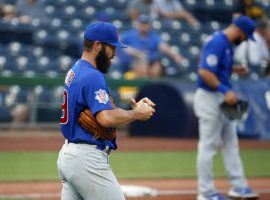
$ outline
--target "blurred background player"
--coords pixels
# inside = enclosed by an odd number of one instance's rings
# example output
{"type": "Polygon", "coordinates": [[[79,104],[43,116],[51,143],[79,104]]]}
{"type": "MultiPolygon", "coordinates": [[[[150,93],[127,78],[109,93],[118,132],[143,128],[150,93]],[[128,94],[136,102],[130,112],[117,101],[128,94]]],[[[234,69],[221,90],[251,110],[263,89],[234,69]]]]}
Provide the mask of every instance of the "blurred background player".
{"type": "Polygon", "coordinates": [[[233,90],[229,79],[233,71],[241,76],[247,74],[247,68],[243,67],[233,67],[233,45],[238,45],[242,42],[248,39],[254,40],[253,32],[255,31],[255,24],[248,16],[240,16],[233,20],[232,24],[222,31],[215,32],[204,46],[202,51],[200,65],[198,72],[199,77],[198,82],[199,87],[195,93],[194,102],[194,109],[196,114],[199,119],[199,137],[197,161],[198,185],[198,189],[199,193],[196,200],[221,200],[225,199],[216,189],[214,184],[212,168],[213,162],[213,158],[217,151],[221,148],[226,171],[228,175],[231,187],[228,193],[230,198],[237,198],[246,199],[259,197],[248,186],[243,169],[239,154],[238,141],[235,123],[226,118],[218,106],[224,101],[230,105],[237,103],[237,96],[233,90]]]}
{"type": "Polygon", "coordinates": [[[259,72],[259,68],[262,68],[261,72],[267,65],[267,64],[270,60],[270,55],[269,50],[266,39],[269,26],[267,20],[263,19],[259,19],[261,20],[257,20],[256,27],[256,29],[254,33],[254,37],[256,42],[248,40],[240,44],[235,50],[234,58],[236,62],[241,63],[245,63],[250,67],[254,66],[253,67],[258,69],[259,72]]]}

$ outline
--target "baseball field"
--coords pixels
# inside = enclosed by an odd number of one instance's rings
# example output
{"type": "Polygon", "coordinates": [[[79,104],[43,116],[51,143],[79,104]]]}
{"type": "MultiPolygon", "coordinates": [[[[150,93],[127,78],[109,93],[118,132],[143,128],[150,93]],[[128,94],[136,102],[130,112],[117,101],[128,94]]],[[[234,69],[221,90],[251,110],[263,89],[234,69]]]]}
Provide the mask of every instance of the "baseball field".
{"type": "MultiPolygon", "coordinates": [[[[171,139],[163,138],[143,138],[120,136],[118,139],[118,150],[114,152],[110,156],[110,163],[126,195],[128,200],[133,199],[143,200],[147,199],[160,200],[171,199],[188,200],[195,199],[196,195],[196,153],[197,139],[191,140],[176,138],[171,139]]],[[[61,184],[58,178],[56,164],[58,152],[63,143],[63,139],[57,131],[22,131],[11,131],[1,132],[0,139],[0,199],[47,199],[54,200],[60,198],[61,184]]],[[[270,200],[270,141],[240,140],[241,156],[245,169],[249,184],[253,189],[260,193],[260,200],[270,200]]],[[[219,190],[226,195],[229,186],[223,166],[220,154],[215,157],[214,167],[214,171],[216,178],[216,185],[219,190]]]]}

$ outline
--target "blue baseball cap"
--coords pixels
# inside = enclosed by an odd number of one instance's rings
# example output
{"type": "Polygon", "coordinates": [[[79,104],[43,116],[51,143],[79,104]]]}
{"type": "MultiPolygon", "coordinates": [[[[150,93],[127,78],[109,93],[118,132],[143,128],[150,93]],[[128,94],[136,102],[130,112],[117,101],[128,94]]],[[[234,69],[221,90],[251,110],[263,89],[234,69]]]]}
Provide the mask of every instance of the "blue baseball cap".
{"type": "Polygon", "coordinates": [[[240,15],[240,16],[234,19],[232,23],[234,24],[246,34],[248,38],[254,41],[255,41],[255,39],[253,35],[253,31],[254,32],[256,28],[255,23],[252,19],[244,15],[240,15]]]}
{"type": "Polygon", "coordinates": [[[84,34],[84,39],[92,41],[99,41],[105,43],[107,43],[113,46],[122,48],[126,48],[127,46],[122,43],[118,41],[118,31],[116,27],[112,24],[107,22],[96,22],[89,24],[86,28],[84,34]]]}

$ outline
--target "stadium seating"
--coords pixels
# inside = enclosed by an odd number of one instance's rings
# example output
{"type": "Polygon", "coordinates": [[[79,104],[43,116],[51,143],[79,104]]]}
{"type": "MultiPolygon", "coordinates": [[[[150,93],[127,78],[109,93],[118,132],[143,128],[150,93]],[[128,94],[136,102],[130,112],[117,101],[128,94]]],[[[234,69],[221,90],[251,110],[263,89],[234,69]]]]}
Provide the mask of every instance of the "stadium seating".
{"type": "Polygon", "coordinates": [[[0,118],[0,122],[4,123],[5,122],[10,122],[12,118],[11,115],[11,108],[6,106],[0,106],[0,114],[1,112],[0,118]]]}
{"type": "MultiPolygon", "coordinates": [[[[59,51],[58,55],[65,55],[71,58],[69,60],[74,61],[74,57],[78,57],[80,46],[79,42],[85,27],[89,22],[98,19],[107,20],[113,22],[122,31],[131,28],[131,23],[126,15],[125,11],[128,1],[126,0],[113,0],[115,1],[103,0],[92,1],[84,0],[61,0],[57,1],[51,0],[42,0],[45,7],[45,11],[50,19],[43,21],[36,19],[29,25],[20,23],[14,19],[11,23],[1,22],[0,27],[5,27],[4,30],[0,30],[1,37],[0,44],[8,44],[8,53],[5,46],[0,45],[0,68],[6,70],[11,69],[11,73],[25,73],[24,71],[30,70],[34,73],[46,73],[46,69],[54,68],[56,73],[66,73],[67,68],[60,64],[58,67],[54,64],[60,62],[50,60],[46,63],[53,65],[44,67],[45,57],[39,62],[40,50],[32,53],[35,58],[27,58],[30,51],[36,47],[50,49],[59,51]],[[9,61],[11,55],[14,59],[14,63],[9,61]],[[39,66],[33,67],[34,63],[39,66]],[[10,66],[14,64],[15,62],[16,66],[10,66]]],[[[191,62],[197,61],[199,55],[197,49],[201,47],[208,34],[216,30],[224,28],[231,19],[231,14],[234,8],[234,0],[223,0],[219,1],[213,0],[202,0],[198,1],[192,0],[182,0],[183,5],[201,20],[201,26],[198,31],[189,26],[186,22],[174,20],[153,20],[153,28],[160,33],[163,39],[173,45],[178,47],[181,53],[191,62]],[[196,46],[198,48],[191,48],[196,46]]],[[[269,1],[260,1],[265,8],[269,8],[269,1]]],[[[15,4],[15,0],[7,0],[6,4],[15,4]]]]}
{"type": "MultiPolygon", "coordinates": [[[[44,4],[44,9],[49,19],[35,19],[29,24],[19,23],[18,19],[10,20],[12,22],[0,21],[0,74],[3,76],[10,76],[19,74],[25,76],[32,77],[36,75],[44,75],[49,77],[53,77],[65,74],[68,70],[76,61],[80,55],[80,51],[82,46],[80,42],[86,25],[95,20],[101,20],[113,22],[120,32],[130,29],[132,24],[125,11],[129,0],[98,0],[94,1],[84,0],[41,0],[44,4]]],[[[185,8],[192,12],[201,21],[201,26],[196,30],[183,21],[171,20],[152,20],[153,29],[161,35],[162,39],[166,41],[173,46],[174,50],[180,52],[185,58],[180,66],[176,65],[172,60],[166,57],[161,58],[163,63],[169,76],[176,76],[190,80],[195,81],[197,77],[195,73],[198,65],[200,52],[201,48],[209,34],[214,31],[225,28],[231,20],[231,15],[234,9],[235,0],[181,0],[185,8]]],[[[42,103],[51,104],[53,100],[60,104],[62,99],[60,90],[47,88],[37,89],[35,87],[34,94],[40,104],[38,106],[37,117],[38,121],[49,121],[55,119],[43,119],[41,114],[45,112],[42,103]]],[[[4,109],[1,101],[6,95],[10,96],[8,99],[10,107],[12,98],[16,102],[26,102],[30,92],[25,89],[20,88],[13,97],[9,91],[4,95],[0,90],[0,112],[9,112],[10,108],[4,109]]],[[[263,75],[263,70],[265,66],[262,63],[262,67],[254,66],[249,67],[251,71],[249,78],[255,80],[263,75]]],[[[261,0],[261,3],[270,16],[270,2],[266,0],[261,0]]],[[[48,115],[52,112],[60,112],[53,105],[49,111],[48,115]]],[[[16,0],[5,0],[6,4],[15,4],[16,0]]],[[[8,113],[6,119],[0,119],[0,121],[5,121],[10,120],[8,113]]]]}
{"type": "Polygon", "coordinates": [[[36,118],[37,122],[54,122],[58,121],[61,114],[60,106],[61,102],[61,98],[62,94],[59,89],[54,89],[54,90],[40,86],[37,86],[34,91],[34,98],[36,98],[37,105],[36,106],[36,118]]]}

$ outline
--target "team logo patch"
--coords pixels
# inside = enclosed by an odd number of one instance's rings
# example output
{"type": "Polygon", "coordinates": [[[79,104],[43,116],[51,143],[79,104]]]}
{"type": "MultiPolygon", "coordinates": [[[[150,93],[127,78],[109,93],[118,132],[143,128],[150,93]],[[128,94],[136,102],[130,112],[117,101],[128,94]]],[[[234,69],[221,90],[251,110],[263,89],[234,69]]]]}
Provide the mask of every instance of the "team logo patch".
{"type": "Polygon", "coordinates": [[[96,94],[95,99],[99,101],[99,103],[101,103],[106,104],[109,100],[109,96],[105,90],[100,89],[94,93],[96,94]]]}
{"type": "Polygon", "coordinates": [[[207,64],[211,67],[213,67],[217,65],[218,61],[218,59],[216,55],[212,54],[211,54],[207,56],[206,59],[207,64]]]}

